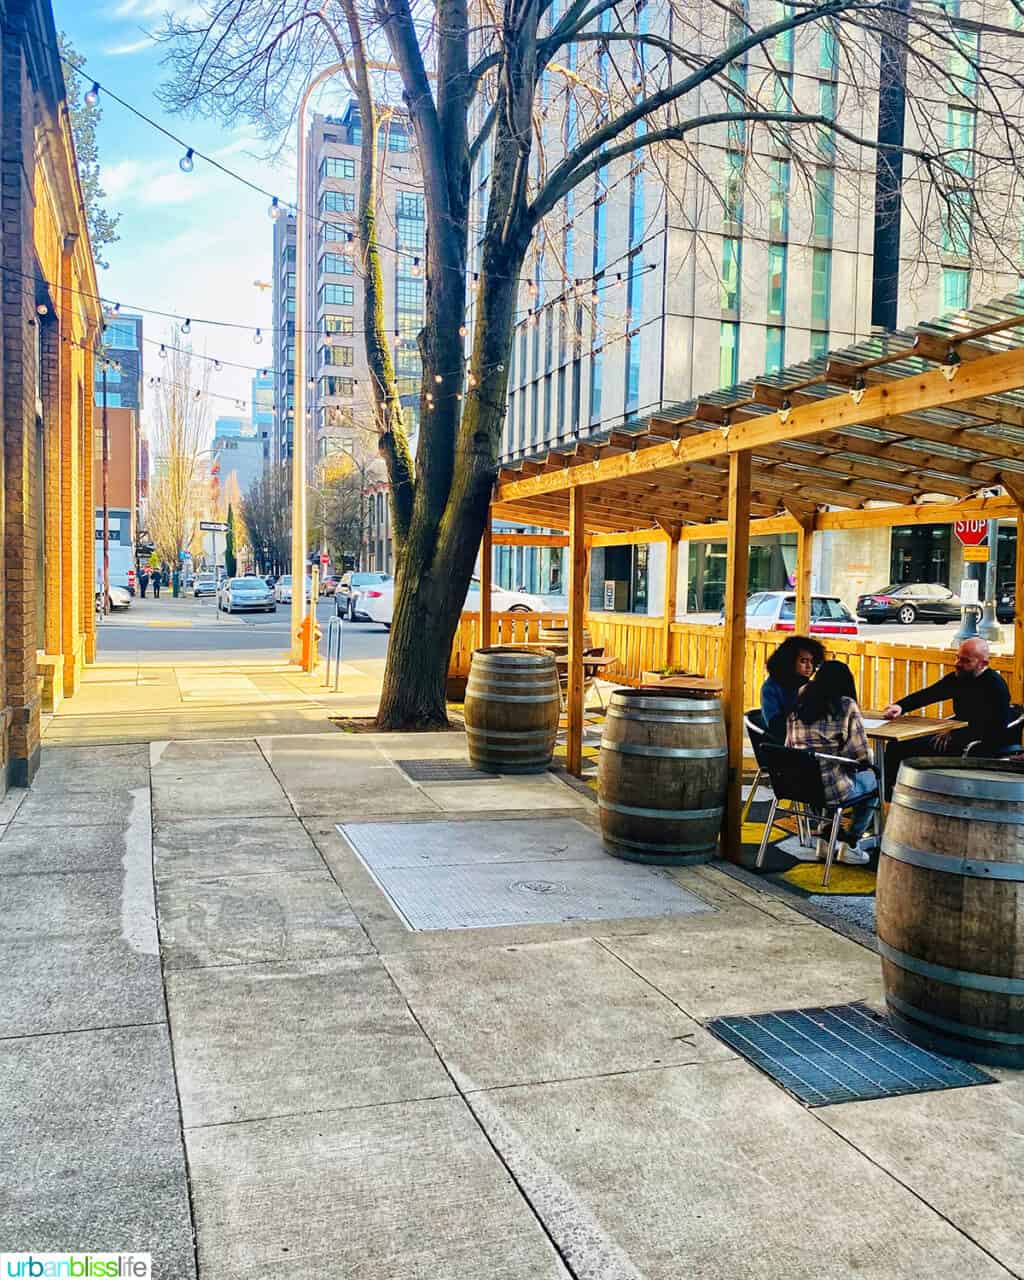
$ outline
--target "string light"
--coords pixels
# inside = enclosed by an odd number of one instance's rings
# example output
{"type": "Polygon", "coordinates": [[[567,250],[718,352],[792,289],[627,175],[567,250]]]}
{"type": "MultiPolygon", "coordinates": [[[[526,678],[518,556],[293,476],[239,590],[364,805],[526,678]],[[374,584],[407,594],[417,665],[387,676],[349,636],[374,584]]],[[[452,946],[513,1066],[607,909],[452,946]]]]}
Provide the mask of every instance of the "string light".
{"type": "Polygon", "coordinates": [[[93,81],[91,87],[84,95],[84,102],[86,106],[93,107],[97,105],[100,94],[100,86],[98,82],[93,81]]]}
{"type": "Polygon", "coordinates": [[[419,257],[414,257],[412,265],[410,269],[410,275],[419,278],[422,274],[422,270],[419,257]]]}
{"type": "Polygon", "coordinates": [[[44,316],[48,314],[48,307],[44,304],[38,304],[36,307],[36,311],[39,316],[44,316]]]}
{"type": "Polygon", "coordinates": [[[166,359],[167,355],[167,351],[165,345],[161,343],[160,345],[158,354],[161,359],[166,359]]]}
{"type": "Polygon", "coordinates": [[[278,197],[274,196],[268,209],[268,216],[275,221],[279,219],[283,211],[280,205],[278,197]]]}
{"type": "Polygon", "coordinates": [[[536,283],[531,280],[528,284],[527,289],[528,293],[531,298],[536,298],[538,292],[536,283]]]}
{"type": "Polygon", "coordinates": [[[263,339],[262,333],[260,328],[256,328],[253,339],[255,345],[259,345],[262,343],[263,339]]]}
{"type": "Polygon", "coordinates": [[[181,171],[187,174],[193,172],[194,168],[194,153],[193,148],[189,147],[179,161],[179,167],[181,171]]]}
{"type": "Polygon", "coordinates": [[[219,359],[214,359],[213,365],[214,371],[220,372],[222,368],[221,363],[219,359]]]}
{"type": "Polygon", "coordinates": [[[443,381],[443,376],[440,374],[435,374],[434,380],[436,384],[441,384],[443,381]]]}
{"type": "Polygon", "coordinates": [[[462,324],[459,328],[459,335],[464,338],[467,336],[468,330],[466,325],[462,324]]]}
{"type": "Polygon", "coordinates": [[[180,327],[180,332],[184,335],[190,334],[191,330],[191,322],[190,318],[186,318],[184,322],[180,327]]]}

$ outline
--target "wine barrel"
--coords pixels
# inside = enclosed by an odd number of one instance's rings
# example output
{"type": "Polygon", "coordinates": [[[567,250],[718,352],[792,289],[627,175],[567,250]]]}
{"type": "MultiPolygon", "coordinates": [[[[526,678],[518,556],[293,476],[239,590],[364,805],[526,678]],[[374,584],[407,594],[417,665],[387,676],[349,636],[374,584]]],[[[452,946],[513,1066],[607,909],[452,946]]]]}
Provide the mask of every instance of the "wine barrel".
{"type": "MultiPolygon", "coordinates": [[[[546,627],[540,626],[537,633],[537,642],[551,647],[552,652],[563,654],[568,652],[569,638],[569,631],[567,627],[552,626],[546,627]]],[[[588,649],[593,647],[592,635],[586,627],[583,631],[583,648],[588,649]]]]}
{"type": "Polygon", "coordinates": [[[688,697],[675,691],[618,689],[611,694],[600,750],[598,792],[602,834],[606,849],[615,856],[634,861],[678,865],[709,861],[715,854],[723,816],[728,768],[725,730],[721,704],[717,698],[688,697]]]}
{"type": "Polygon", "coordinates": [[[991,1064],[1024,1067],[1024,813],[1024,767],[1009,762],[916,757],[902,763],[885,827],[877,883],[877,930],[887,1005],[892,1021],[910,1040],[945,1054],[991,1064]]]}
{"type": "Polygon", "coordinates": [[[558,676],[553,654],[512,646],[499,646],[473,650],[464,704],[464,714],[470,762],[478,769],[496,773],[535,773],[544,771],[551,763],[558,729],[560,702],[558,676]]]}

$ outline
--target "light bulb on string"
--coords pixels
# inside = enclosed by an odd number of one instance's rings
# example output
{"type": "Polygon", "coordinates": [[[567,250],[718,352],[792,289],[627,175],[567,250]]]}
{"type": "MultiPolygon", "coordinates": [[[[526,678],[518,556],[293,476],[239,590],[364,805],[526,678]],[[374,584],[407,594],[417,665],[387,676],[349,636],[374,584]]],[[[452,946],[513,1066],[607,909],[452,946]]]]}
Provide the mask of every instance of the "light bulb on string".
{"type": "Polygon", "coordinates": [[[179,167],[182,172],[187,173],[191,173],[194,169],[194,153],[193,148],[189,147],[179,161],[179,167]]]}
{"type": "Polygon", "coordinates": [[[600,296],[596,285],[591,292],[591,302],[596,306],[600,300],[600,296]]]}
{"type": "Polygon", "coordinates": [[[48,307],[44,304],[38,304],[36,307],[36,312],[40,317],[44,316],[48,314],[48,307]]]}
{"type": "Polygon", "coordinates": [[[468,327],[464,324],[459,327],[459,335],[464,338],[466,337],[468,332],[467,328],[468,327]]]}
{"type": "Polygon", "coordinates": [[[100,83],[93,81],[90,89],[84,94],[84,102],[86,106],[93,107],[97,105],[100,94],[100,83]]]}
{"type": "Polygon", "coordinates": [[[221,363],[219,359],[215,359],[213,363],[213,367],[214,371],[221,371],[222,367],[221,363]]]}
{"type": "Polygon", "coordinates": [[[434,380],[436,384],[441,384],[443,381],[443,376],[439,374],[435,374],[434,380]]]}
{"type": "Polygon", "coordinates": [[[188,335],[191,331],[191,325],[190,318],[186,318],[184,322],[180,327],[180,332],[184,335],[188,335]]]}
{"type": "Polygon", "coordinates": [[[342,253],[347,256],[351,256],[354,250],[354,238],[351,233],[347,233],[346,239],[342,245],[342,253]]]}
{"type": "Polygon", "coordinates": [[[158,354],[161,359],[165,359],[167,355],[166,345],[162,344],[161,343],[158,354]]]}
{"type": "Polygon", "coordinates": [[[422,270],[419,257],[414,257],[412,265],[410,269],[410,275],[419,278],[422,274],[422,270]]]}
{"type": "Polygon", "coordinates": [[[253,339],[254,344],[258,345],[262,343],[263,339],[262,333],[260,328],[256,328],[253,339]]]}
{"type": "Polygon", "coordinates": [[[201,399],[202,394],[201,390],[197,389],[194,394],[194,397],[197,401],[201,399]]]}
{"type": "Polygon", "coordinates": [[[536,298],[538,290],[536,283],[530,281],[527,287],[528,293],[531,298],[536,298]]]}
{"type": "Polygon", "coordinates": [[[477,384],[477,380],[474,374],[469,373],[467,379],[468,385],[471,387],[475,387],[477,384]]]}
{"type": "Polygon", "coordinates": [[[533,309],[531,308],[528,313],[527,324],[531,327],[536,326],[536,315],[533,309]]]}
{"type": "Polygon", "coordinates": [[[268,216],[274,221],[278,220],[281,216],[283,211],[280,205],[278,196],[274,196],[268,209],[268,216]]]}

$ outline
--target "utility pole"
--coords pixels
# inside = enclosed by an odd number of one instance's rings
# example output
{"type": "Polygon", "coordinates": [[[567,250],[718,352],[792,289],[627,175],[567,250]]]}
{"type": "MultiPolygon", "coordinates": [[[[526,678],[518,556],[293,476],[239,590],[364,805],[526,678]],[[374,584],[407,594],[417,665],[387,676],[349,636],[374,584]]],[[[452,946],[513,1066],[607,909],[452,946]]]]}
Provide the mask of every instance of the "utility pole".
{"type": "Polygon", "coordinates": [[[108,615],[110,608],[109,546],[109,504],[108,497],[109,475],[109,437],[107,397],[108,393],[108,377],[109,361],[104,357],[102,364],[102,528],[103,554],[103,613],[108,615]]]}

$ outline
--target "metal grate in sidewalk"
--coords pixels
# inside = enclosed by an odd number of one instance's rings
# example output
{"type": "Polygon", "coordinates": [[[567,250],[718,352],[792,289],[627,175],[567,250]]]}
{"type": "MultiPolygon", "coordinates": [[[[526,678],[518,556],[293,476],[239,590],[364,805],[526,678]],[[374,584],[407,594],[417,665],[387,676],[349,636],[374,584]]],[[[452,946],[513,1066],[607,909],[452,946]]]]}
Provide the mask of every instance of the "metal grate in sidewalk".
{"type": "Polygon", "coordinates": [[[969,1063],[941,1057],[917,1046],[893,1030],[882,1016],[861,1002],[844,1005],[715,1018],[706,1025],[710,1031],[810,1107],[874,1099],[996,1082],[992,1077],[969,1063]]]}
{"type": "Polygon", "coordinates": [[[494,780],[495,775],[477,769],[461,758],[435,758],[433,759],[416,759],[396,760],[396,764],[413,782],[440,782],[494,780]]]}

